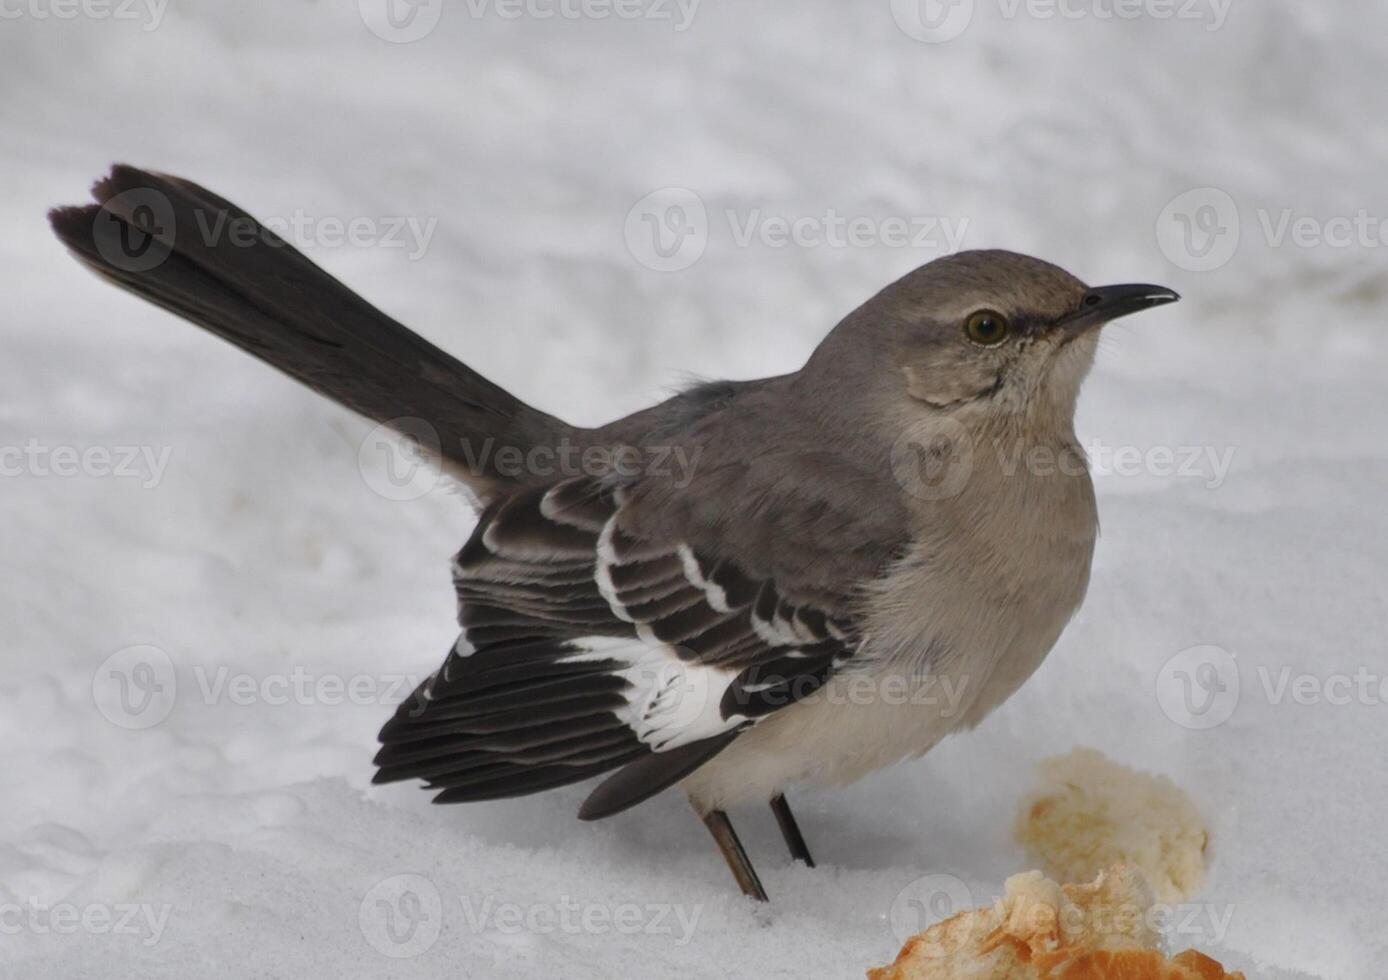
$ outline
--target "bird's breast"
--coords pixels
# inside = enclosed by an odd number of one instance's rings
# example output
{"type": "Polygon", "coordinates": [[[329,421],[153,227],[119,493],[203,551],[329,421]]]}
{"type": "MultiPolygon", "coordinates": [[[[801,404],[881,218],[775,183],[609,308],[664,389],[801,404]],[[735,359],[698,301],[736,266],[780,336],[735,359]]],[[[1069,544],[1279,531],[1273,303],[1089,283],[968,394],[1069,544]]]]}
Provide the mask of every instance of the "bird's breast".
{"type": "Polygon", "coordinates": [[[903,674],[927,685],[947,684],[963,692],[946,730],[972,727],[1013,693],[1039,666],[1082,601],[1087,589],[1098,524],[1092,486],[1088,475],[996,478],[986,474],[968,498],[923,511],[916,535],[906,553],[880,582],[870,601],[863,651],[857,659],[864,671],[903,674]]]}
{"type": "Polygon", "coordinates": [[[924,753],[951,731],[973,727],[1021,686],[1050,651],[1085,594],[1098,524],[1089,475],[1052,481],[989,482],[985,479],[966,500],[927,509],[907,550],[872,589],[865,608],[863,645],[826,685],[806,699],[779,710],[745,733],[687,780],[684,787],[703,805],[722,806],[769,796],[791,782],[844,784],[892,763],[924,753]]]}

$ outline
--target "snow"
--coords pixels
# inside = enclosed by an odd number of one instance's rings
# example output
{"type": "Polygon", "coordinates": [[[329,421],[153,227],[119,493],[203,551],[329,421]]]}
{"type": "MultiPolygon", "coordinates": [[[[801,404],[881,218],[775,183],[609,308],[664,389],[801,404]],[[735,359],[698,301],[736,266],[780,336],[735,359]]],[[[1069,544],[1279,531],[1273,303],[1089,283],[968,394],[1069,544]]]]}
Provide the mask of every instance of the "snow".
{"type": "Polygon", "coordinates": [[[377,38],[350,1],[112,4],[7,3],[0,38],[5,356],[0,361],[0,445],[5,451],[0,611],[6,637],[0,701],[0,976],[850,977],[890,960],[933,894],[981,905],[1029,862],[1007,833],[1038,759],[1085,744],[1184,786],[1213,826],[1209,880],[1176,937],[1258,977],[1372,980],[1388,947],[1386,654],[1388,538],[1382,193],[1388,8],[1374,4],[1232,3],[1146,3],[1128,20],[1099,0],[1073,0],[1048,19],[1037,4],[979,0],[963,34],[918,42],[897,26],[911,0],[703,3],[684,31],[675,20],[509,16],[505,2],[450,5],[426,38],[402,45],[377,38]],[[83,274],[47,232],[44,208],[73,201],[115,159],[188,175],[265,216],[300,222],[312,257],[403,321],[545,409],[586,424],[639,408],[688,375],[752,377],[793,370],[836,319],[894,277],[939,253],[945,234],[1049,257],[1091,282],[1156,281],[1180,290],[1186,301],[1110,329],[1077,422],[1096,459],[1103,530],[1088,601],[1038,675],[977,731],[849,788],[791,794],[821,868],[790,866],[768,812],[732,814],[775,900],[759,911],[740,898],[693,813],[670,794],[597,825],[573,819],[585,787],[496,804],[434,809],[415,787],[369,788],[375,732],[408,681],[433,669],[454,638],[448,559],[470,530],[469,511],[445,490],[391,500],[359,451],[370,428],[235,351],[83,274]],[[693,192],[708,225],[697,262],[657,273],[647,242],[623,240],[633,205],[667,187],[693,192]],[[412,219],[403,245],[331,245],[331,219],[412,219]],[[1198,230],[1240,222],[1238,248],[1208,272],[1210,252],[1180,253],[1182,213],[1198,230]],[[156,681],[147,714],[121,713],[118,678],[156,681]],[[874,246],[831,244],[831,214],[863,220],[874,246]],[[929,234],[936,247],[892,247],[887,218],[929,234]],[[787,246],[774,219],[813,218],[787,246]]]}

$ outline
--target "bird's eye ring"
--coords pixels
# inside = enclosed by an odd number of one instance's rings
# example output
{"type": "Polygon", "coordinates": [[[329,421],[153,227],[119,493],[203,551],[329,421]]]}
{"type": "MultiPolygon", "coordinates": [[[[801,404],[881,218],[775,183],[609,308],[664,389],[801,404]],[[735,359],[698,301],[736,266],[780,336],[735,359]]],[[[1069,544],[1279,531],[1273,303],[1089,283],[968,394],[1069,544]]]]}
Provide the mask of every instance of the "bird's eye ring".
{"type": "Polygon", "coordinates": [[[1010,333],[1010,324],[1002,314],[992,310],[979,310],[969,316],[965,323],[965,334],[972,343],[985,347],[994,347],[1006,340],[1010,333]]]}

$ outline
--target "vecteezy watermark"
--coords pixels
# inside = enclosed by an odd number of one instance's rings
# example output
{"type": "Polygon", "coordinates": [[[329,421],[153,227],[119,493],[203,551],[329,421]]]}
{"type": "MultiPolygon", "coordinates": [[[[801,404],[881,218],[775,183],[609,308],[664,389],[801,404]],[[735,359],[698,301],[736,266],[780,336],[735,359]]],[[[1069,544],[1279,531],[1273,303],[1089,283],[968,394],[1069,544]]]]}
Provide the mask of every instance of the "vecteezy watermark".
{"type": "Polygon", "coordinates": [[[44,906],[32,897],[26,902],[0,902],[0,935],[13,936],[22,934],[45,935],[73,935],[78,933],[137,937],[143,946],[152,947],[160,941],[172,909],[170,904],[154,905],[143,903],[93,903],[78,905],[67,901],[44,906]]]}
{"type": "MultiPolygon", "coordinates": [[[[996,0],[999,14],[1003,20],[1013,21],[1025,18],[1042,21],[1117,20],[1135,20],[1176,21],[1200,24],[1208,31],[1218,31],[1226,22],[1233,0],[996,0]]],[[[940,43],[952,40],[963,34],[973,21],[977,5],[975,0],[891,0],[892,15],[899,28],[913,39],[928,43],[940,43]]]]}
{"type": "Polygon", "coordinates": [[[1330,673],[1322,675],[1304,671],[1298,672],[1287,665],[1275,670],[1260,664],[1257,671],[1261,691],[1271,706],[1290,704],[1305,707],[1340,707],[1353,705],[1379,707],[1388,704],[1388,675],[1374,671],[1366,666],[1360,666],[1352,673],[1330,673]]]}
{"type": "Polygon", "coordinates": [[[969,224],[969,219],[938,215],[847,215],[833,208],[810,214],[771,213],[761,208],[725,209],[713,220],[703,200],[694,190],[678,187],[667,187],[652,192],[631,206],[622,229],[628,251],[640,265],[657,272],[678,272],[689,268],[700,260],[714,240],[735,248],[913,248],[947,254],[961,249],[969,224]]]}
{"type": "Polygon", "coordinates": [[[432,33],[441,19],[445,0],[358,0],[359,14],[365,26],[379,38],[391,43],[409,43],[420,40],[432,33]]]}
{"type": "Polygon", "coordinates": [[[332,672],[314,673],[298,664],[289,671],[260,674],[233,670],[224,664],[213,668],[196,664],[192,669],[198,694],[205,705],[228,704],[242,706],[260,704],[272,706],[299,705],[342,706],[397,705],[405,701],[424,678],[410,674],[345,674],[332,672]]]}
{"type": "Polygon", "coordinates": [[[1220,726],[1232,717],[1240,699],[1241,681],[1237,662],[1233,653],[1217,645],[1200,645],[1180,651],[1166,662],[1157,675],[1155,691],[1158,704],[1167,717],[1182,727],[1194,730],[1205,730],[1220,726]]]}
{"type": "Polygon", "coordinates": [[[576,477],[648,477],[669,481],[677,490],[687,487],[692,480],[703,450],[701,446],[687,447],[679,445],[617,446],[581,444],[566,436],[551,444],[521,447],[502,443],[490,437],[478,442],[463,438],[450,447],[447,467],[443,461],[443,441],[433,424],[418,418],[400,418],[377,426],[369,431],[358,448],[358,468],[367,487],[388,501],[415,501],[440,488],[451,491],[451,484],[444,479],[445,473],[500,476],[509,479],[532,477],[556,482],[576,477]]]}
{"type": "Polygon", "coordinates": [[[13,20],[28,19],[42,21],[50,20],[65,21],[78,19],[138,23],[145,32],[155,31],[160,25],[168,5],[168,0],[0,0],[0,20],[13,20]]]}
{"type": "Polygon", "coordinates": [[[491,469],[502,476],[510,478],[526,475],[556,480],[584,476],[654,477],[669,480],[674,488],[683,489],[691,483],[703,449],[702,445],[689,448],[677,445],[630,446],[581,445],[566,437],[553,444],[525,448],[501,445],[489,437],[476,447],[466,440],[461,444],[461,454],[470,472],[481,473],[491,469]]]}
{"type": "Polygon", "coordinates": [[[1168,718],[1185,728],[1201,730],[1217,727],[1232,719],[1241,702],[1257,696],[1271,707],[1295,706],[1304,708],[1381,707],[1388,705],[1388,675],[1361,664],[1354,672],[1321,672],[1299,671],[1289,665],[1275,666],[1260,664],[1255,669],[1256,684],[1247,684],[1241,674],[1238,659],[1232,652],[1213,644],[1184,649],[1168,660],[1157,675],[1155,692],[1158,703],[1168,718]]]}
{"type": "Polygon", "coordinates": [[[1225,265],[1237,251],[1241,234],[1239,210],[1232,197],[1225,191],[1210,186],[1188,190],[1172,199],[1157,217],[1156,232],[1158,246],[1169,261],[1183,269],[1194,272],[1212,271],[1225,265]]]}
{"type": "Polygon", "coordinates": [[[67,445],[50,445],[32,436],[21,445],[0,445],[0,478],[26,477],[41,478],[102,478],[138,480],[142,489],[153,489],[161,482],[173,451],[171,446],[156,447],[145,445],[90,445],[82,447],[67,445]]]}
{"type": "Polygon", "coordinates": [[[420,874],[400,874],[382,880],[367,891],[359,904],[358,915],[359,930],[370,946],[384,956],[399,959],[416,957],[432,948],[441,933],[443,922],[443,901],[438,889],[431,880],[420,874]]]}
{"type": "MultiPolygon", "coordinates": [[[[975,907],[972,892],[962,880],[950,874],[934,873],[915,879],[898,893],[889,910],[889,923],[892,935],[900,945],[936,924],[975,907]]],[[[931,958],[944,958],[967,945],[971,937],[966,929],[935,935],[918,947],[922,955],[931,958]]]]}
{"type": "Polygon", "coordinates": [[[1025,931],[1046,932],[1058,928],[1063,935],[1089,935],[1100,941],[1104,937],[1130,937],[1140,926],[1162,935],[1166,942],[1180,946],[1203,945],[1221,945],[1226,937],[1237,907],[1232,904],[1197,903],[1155,903],[1151,905],[1127,902],[1086,907],[1067,903],[1058,908],[1051,903],[1022,895],[1005,904],[1001,898],[995,906],[1001,915],[1005,910],[1007,920],[1025,931]]]}
{"type": "Polygon", "coordinates": [[[367,488],[385,499],[400,502],[419,500],[439,487],[450,488],[444,478],[440,436],[433,425],[419,418],[400,418],[374,427],[365,436],[358,448],[358,470],[367,488]]]}
{"type": "Polygon", "coordinates": [[[674,946],[684,947],[692,940],[703,911],[702,904],[646,903],[584,903],[563,895],[557,901],[526,904],[496,900],[491,895],[478,899],[464,894],[460,899],[464,924],[472,932],[493,932],[503,935],[588,935],[655,936],[672,937],[674,946]]]}
{"type": "MultiPolygon", "coordinates": [[[[526,20],[599,21],[606,20],[668,22],[676,33],[686,31],[692,24],[702,0],[461,0],[449,6],[475,20],[490,17],[506,21],[526,20]]],[[[359,0],[359,11],[363,22],[374,35],[393,43],[409,43],[427,37],[441,22],[444,0],[359,0]]]]}
{"type": "Polygon", "coordinates": [[[702,0],[464,0],[469,16],[475,19],[490,16],[506,20],[639,20],[671,23],[674,32],[685,32],[692,24],[702,0]]]}
{"type": "MultiPolygon", "coordinates": [[[[1223,486],[1232,467],[1236,451],[1232,446],[1217,447],[1205,445],[1153,446],[1111,446],[1096,439],[1084,441],[1084,450],[1090,461],[1090,470],[1095,476],[1129,478],[1147,476],[1159,478],[1198,481],[1205,489],[1216,490],[1223,486]]],[[[1044,455],[1040,460],[1026,463],[1037,473],[1047,465],[1044,455]]],[[[1062,453],[1056,465],[1057,470],[1064,460],[1062,453]]]]}
{"type": "Polygon", "coordinates": [[[1190,189],[1172,199],[1159,214],[1156,225],[1157,243],[1166,258],[1180,268],[1194,272],[1209,272],[1226,266],[1251,238],[1266,249],[1380,249],[1388,245],[1388,215],[1374,213],[1365,207],[1346,214],[1315,214],[1290,208],[1256,208],[1251,235],[1237,202],[1228,192],[1212,186],[1190,189]]]}
{"type": "Polygon", "coordinates": [[[102,715],[115,725],[130,730],[147,729],[162,722],[173,709],[177,696],[177,677],[173,662],[167,653],[160,648],[148,645],[135,645],[118,650],[99,665],[92,678],[92,692],[94,703],[102,715]]]}
{"type": "Polygon", "coordinates": [[[889,459],[898,485],[920,500],[942,500],[955,498],[966,490],[976,468],[986,466],[999,478],[1038,477],[1080,477],[1091,472],[1095,477],[1120,478],[1147,477],[1196,481],[1212,491],[1223,486],[1234,463],[1235,448],[1195,445],[1112,446],[1095,437],[1073,445],[1036,444],[1021,440],[974,436],[960,421],[943,416],[922,427],[907,429],[895,442],[889,459]]]}
{"type": "Polygon", "coordinates": [[[400,215],[380,216],[314,216],[300,208],[285,216],[270,215],[261,219],[260,224],[279,238],[279,243],[262,235],[255,220],[245,216],[233,216],[224,211],[196,210],[193,215],[203,244],[214,246],[224,240],[236,247],[250,247],[263,240],[273,244],[291,243],[300,248],[365,248],[404,249],[409,260],[415,261],[426,253],[438,225],[438,218],[400,215]]]}
{"type": "Polygon", "coordinates": [[[818,702],[839,706],[909,706],[934,709],[937,717],[944,719],[958,717],[971,688],[969,675],[921,674],[887,671],[875,673],[841,673],[824,682],[815,672],[786,675],[781,669],[753,667],[740,675],[738,684],[731,689],[730,708],[756,701],[759,708],[780,707],[796,702],[814,703],[818,702]]]}
{"type": "Polygon", "coordinates": [[[974,471],[975,440],[971,432],[957,420],[943,416],[933,420],[926,428],[907,428],[894,442],[890,456],[890,461],[894,477],[901,487],[916,498],[929,501],[955,498],[966,488],[974,471]]]}
{"type": "Polygon", "coordinates": [[[420,956],[435,945],[445,924],[451,921],[474,933],[487,933],[505,936],[604,935],[669,937],[678,948],[691,943],[703,911],[702,904],[612,902],[584,902],[563,894],[555,901],[527,903],[499,900],[495,895],[458,895],[456,914],[433,881],[423,875],[410,873],[391,876],[373,885],[362,898],[358,910],[358,927],[369,945],[383,955],[396,959],[420,956]]]}
{"type": "Polygon", "coordinates": [[[1159,902],[1146,911],[1146,921],[1153,930],[1162,934],[1167,942],[1175,946],[1219,946],[1224,943],[1236,911],[1235,904],[1195,903],[1168,904],[1159,902]]]}
{"type": "Polygon", "coordinates": [[[254,673],[224,665],[198,665],[178,667],[167,652],[151,645],[136,645],[115,652],[98,667],[92,678],[93,699],[98,709],[109,721],[123,728],[135,730],[154,727],[169,716],[183,692],[185,700],[191,696],[207,706],[221,705],[244,706],[396,706],[406,701],[424,678],[413,674],[316,672],[298,664],[284,672],[254,673]]]}
{"type": "Polygon", "coordinates": [[[438,218],[401,215],[371,216],[313,215],[300,208],[287,215],[268,216],[261,220],[219,208],[193,207],[180,215],[167,195],[154,187],[135,187],[112,196],[97,210],[93,225],[93,241],[100,255],[112,265],[127,272],[144,273],[158,267],[169,257],[179,236],[190,237],[204,247],[281,248],[291,245],[301,249],[345,247],[403,249],[412,262],[425,255],[438,225],[438,218]]]}
{"type": "MultiPolygon", "coordinates": [[[[991,904],[996,918],[1018,926],[1022,931],[1049,932],[1058,928],[1065,935],[1086,934],[1095,937],[1129,937],[1141,926],[1161,934],[1168,943],[1183,945],[1222,945],[1236,912],[1235,905],[1206,903],[1154,904],[1123,903],[1087,908],[1065,902],[1062,907],[1014,894],[1012,898],[1000,897],[991,904]]],[[[945,958],[983,937],[976,932],[986,920],[982,918],[922,936],[930,927],[974,908],[973,894],[962,880],[950,874],[934,873],[917,878],[900,891],[893,903],[888,917],[892,933],[899,944],[917,936],[916,954],[931,958],[945,958]]]]}

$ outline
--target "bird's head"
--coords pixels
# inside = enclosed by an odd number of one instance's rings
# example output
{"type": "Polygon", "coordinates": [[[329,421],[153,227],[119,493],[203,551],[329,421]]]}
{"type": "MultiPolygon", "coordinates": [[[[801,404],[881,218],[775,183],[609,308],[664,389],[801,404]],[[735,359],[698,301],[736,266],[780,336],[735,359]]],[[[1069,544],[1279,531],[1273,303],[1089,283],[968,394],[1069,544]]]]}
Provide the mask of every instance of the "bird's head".
{"type": "Polygon", "coordinates": [[[946,413],[962,420],[998,418],[1070,421],[1081,382],[1093,361],[1100,327],[1114,319],[1180,299],[1168,288],[1144,284],[1091,287],[1055,265],[1016,253],[995,250],[962,252],[933,261],[885,288],[849,317],[826,340],[809,363],[811,371],[836,371],[869,383],[880,400],[906,410],[912,405],[931,413],[946,413]]]}

